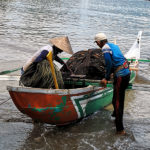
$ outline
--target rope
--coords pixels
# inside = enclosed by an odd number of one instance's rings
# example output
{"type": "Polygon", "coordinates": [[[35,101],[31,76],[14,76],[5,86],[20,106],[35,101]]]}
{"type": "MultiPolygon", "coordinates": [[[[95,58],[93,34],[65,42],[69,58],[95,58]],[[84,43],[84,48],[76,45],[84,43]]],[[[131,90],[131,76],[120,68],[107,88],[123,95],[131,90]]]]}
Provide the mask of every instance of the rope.
{"type": "MultiPolygon", "coordinates": [[[[22,68],[15,68],[17,69],[9,70],[2,71],[1,70],[0,75],[8,74],[19,70],[22,68]]],[[[142,59],[137,60],[140,62],[150,62],[150,60],[142,59]]],[[[63,60],[68,60],[70,58],[60,58],[63,60]]],[[[132,60],[130,59],[127,59],[130,61],[132,60]]],[[[132,59],[133,61],[135,61],[135,59],[132,59]]]]}
{"type": "Polygon", "coordinates": [[[0,104],[1,105],[9,101],[11,99],[10,96],[7,100],[1,103],[0,104]]]}
{"type": "MultiPolygon", "coordinates": [[[[138,59],[138,63],[139,62],[150,62],[150,60],[146,59],[138,59]]],[[[126,59],[129,61],[134,61],[132,62],[137,61],[136,59],[135,59],[126,59]]]]}
{"type": "MultiPolygon", "coordinates": [[[[22,68],[17,68],[15,69],[2,71],[1,70],[0,75],[8,74],[19,70],[22,68]]],[[[63,60],[68,60],[70,58],[60,58],[63,60]]]]}
{"type": "Polygon", "coordinates": [[[0,72],[0,75],[8,74],[19,70],[22,68],[17,68],[12,70],[7,70],[0,72]]]}

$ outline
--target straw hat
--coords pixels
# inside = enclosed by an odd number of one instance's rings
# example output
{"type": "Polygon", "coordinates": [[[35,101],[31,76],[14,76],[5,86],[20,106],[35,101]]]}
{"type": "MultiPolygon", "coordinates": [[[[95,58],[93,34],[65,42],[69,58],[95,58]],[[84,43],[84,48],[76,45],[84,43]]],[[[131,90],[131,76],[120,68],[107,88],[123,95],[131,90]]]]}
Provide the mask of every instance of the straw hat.
{"type": "Polygon", "coordinates": [[[53,45],[54,45],[65,52],[70,54],[74,54],[73,53],[69,40],[67,36],[63,37],[58,37],[50,39],[50,43],[53,45]]]}

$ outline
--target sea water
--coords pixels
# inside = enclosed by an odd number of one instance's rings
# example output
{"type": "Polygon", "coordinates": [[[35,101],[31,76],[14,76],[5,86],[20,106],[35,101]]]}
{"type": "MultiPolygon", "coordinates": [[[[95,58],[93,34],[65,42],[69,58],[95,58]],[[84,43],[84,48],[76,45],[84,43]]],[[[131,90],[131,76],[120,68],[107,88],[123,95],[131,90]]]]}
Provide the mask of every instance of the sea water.
{"type": "MultiPolygon", "coordinates": [[[[150,2],[145,0],[89,0],[0,0],[0,71],[9,70],[22,67],[26,60],[30,57],[42,46],[49,44],[49,39],[53,37],[66,35],[68,36],[74,52],[98,47],[94,42],[94,36],[99,32],[103,32],[107,35],[109,42],[114,42],[115,40],[124,54],[128,51],[137,36],[138,31],[143,31],[141,46],[141,58],[150,59],[149,53],[150,47],[150,2]]],[[[7,150],[31,150],[35,149],[44,150],[114,150],[146,150],[150,149],[150,93],[149,91],[145,91],[131,90],[126,92],[125,108],[124,113],[124,124],[127,135],[125,136],[119,136],[115,135],[115,130],[114,121],[110,118],[112,111],[112,105],[105,108],[75,124],[65,127],[60,128],[45,124],[34,125],[31,119],[17,110],[10,98],[6,88],[7,85],[18,85],[18,81],[0,81],[0,149],[7,150]]],[[[150,63],[140,63],[139,70],[135,83],[150,84],[150,63]]],[[[11,73],[11,75],[19,75],[20,71],[11,73]]],[[[64,52],[64,58],[66,55],[64,52]]]]}

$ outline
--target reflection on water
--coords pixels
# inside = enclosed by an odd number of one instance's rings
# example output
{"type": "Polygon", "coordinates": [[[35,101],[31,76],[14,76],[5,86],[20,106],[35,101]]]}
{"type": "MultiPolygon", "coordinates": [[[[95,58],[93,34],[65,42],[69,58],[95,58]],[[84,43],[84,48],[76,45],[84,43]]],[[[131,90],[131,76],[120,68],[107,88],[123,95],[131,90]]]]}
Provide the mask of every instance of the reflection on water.
{"type": "MultiPolygon", "coordinates": [[[[126,1],[114,0],[45,0],[0,0],[0,71],[21,67],[26,60],[38,49],[49,42],[49,38],[64,35],[68,35],[74,52],[85,49],[97,47],[93,42],[94,35],[98,32],[105,32],[107,35],[110,42],[116,40],[121,49],[124,53],[128,51],[135,39],[139,30],[143,31],[141,50],[141,58],[149,58],[150,38],[150,4],[148,1],[140,0],[130,0],[126,1]]],[[[150,136],[149,132],[150,124],[150,108],[149,110],[150,104],[149,100],[150,92],[138,91],[127,91],[126,96],[124,123],[128,135],[124,137],[115,136],[115,128],[114,123],[110,118],[112,107],[111,105],[105,109],[98,112],[86,118],[75,124],[65,127],[60,128],[49,125],[33,125],[31,119],[18,111],[11,100],[0,106],[0,149],[7,150],[11,149],[12,150],[20,149],[24,150],[41,149],[74,150],[84,150],[82,149],[95,150],[118,149],[122,150],[126,149],[131,150],[146,150],[150,148],[150,136]]],[[[149,63],[141,63],[139,72],[135,82],[139,83],[150,84],[150,67],[149,63]]],[[[19,85],[15,82],[5,81],[0,81],[0,103],[9,98],[9,94],[6,90],[6,85],[19,85]]],[[[12,74],[20,74],[20,70],[12,74]]]]}

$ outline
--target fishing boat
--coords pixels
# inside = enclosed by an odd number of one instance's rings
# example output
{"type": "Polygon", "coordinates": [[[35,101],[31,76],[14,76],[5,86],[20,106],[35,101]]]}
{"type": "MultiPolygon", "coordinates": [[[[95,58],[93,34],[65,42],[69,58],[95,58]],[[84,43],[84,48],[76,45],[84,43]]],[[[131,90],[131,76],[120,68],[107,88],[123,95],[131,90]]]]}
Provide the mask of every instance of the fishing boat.
{"type": "MultiPolygon", "coordinates": [[[[81,79],[77,78],[73,80],[67,80],[66,79],[65,84],[67,88],[63,89],[45,89],[37,88],[23,87],[19,86],[17,87],[11,86],[7,86],[7,89],[14,103],[19,110],[23,113],[30,117],[34,120],[45,123],[56,125],[65,125],[78,120],[87,116],[93,113],[110,104],[112,100],[113,92],[113,88],[111,87],[103,87],[100,85],[100,81],[96,80],[97,81],[93,80],[81,79]]],[[[130,82],[133,82],[135,78],[136,74],[135,72],[135,68],[137,68],[137,65],[134,60],[134,62],[132,62],[133,58],[137,60],[138,61],[137,55],[134,55],[133,56],[130,61],[131,61],[131,74],[130,82]]],[[[140,45],[141,33],[140,34],[139,32],[138,37],[133,45],[129,51],[130,51],[130,53],[134,51],[135,54],[137,54],[137,50],[136,52],[135,49],[140,49],[140,45]]],[[[129,54],[128,52],[127,55],[129,54]]]]}

